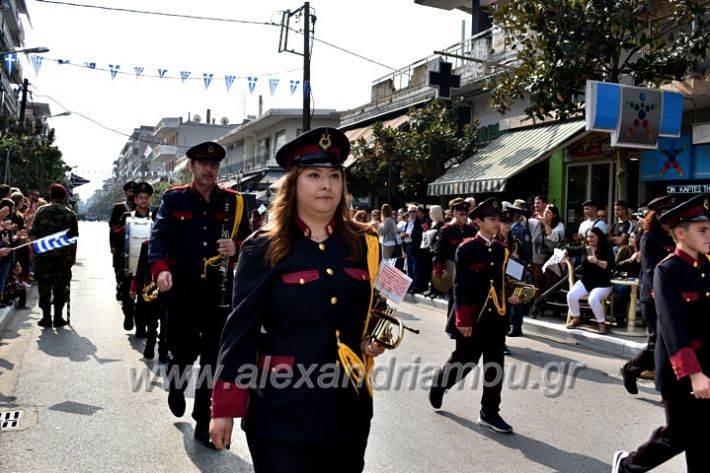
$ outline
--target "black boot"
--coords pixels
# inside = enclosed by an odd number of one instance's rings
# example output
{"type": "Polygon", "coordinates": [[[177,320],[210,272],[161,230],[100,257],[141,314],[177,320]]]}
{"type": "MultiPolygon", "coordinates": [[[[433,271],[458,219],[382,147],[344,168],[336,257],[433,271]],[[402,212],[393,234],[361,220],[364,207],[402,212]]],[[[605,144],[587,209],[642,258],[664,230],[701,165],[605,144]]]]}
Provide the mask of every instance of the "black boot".
{"type": "Polygon", "coordinates": [[[154,358],[155,341],[153,341],[149,339],[146,343],[144,350],[143,355],[145,359],[151,360],[154,358]]]}
{"type": "Polygon", "coordinates": [[[51,311],[49,307],[43,307],[42,310],[43,315],[41,320],[39,322],[38,320],[38,325],[45,328],[52,328],[51,311]]]}
{"type": "Polygon", "coordinates": [[[63,304],[55,304],[54,307],[54,327],[60,327],[65,326],[69,323],[68,322],[62,318],[63,304]]]}

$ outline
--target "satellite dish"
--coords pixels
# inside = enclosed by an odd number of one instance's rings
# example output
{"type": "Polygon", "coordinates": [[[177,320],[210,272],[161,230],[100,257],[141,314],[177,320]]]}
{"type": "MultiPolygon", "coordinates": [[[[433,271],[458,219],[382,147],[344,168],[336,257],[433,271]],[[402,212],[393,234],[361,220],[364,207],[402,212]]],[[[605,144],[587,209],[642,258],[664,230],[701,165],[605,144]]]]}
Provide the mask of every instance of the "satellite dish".
{"type": "Polygon", "coordinates": [[[227,117],[223,117],[220,119],[220,123],[225,126],[229,124],[229,119],[227,117]]]}
{"type": "Polygon", "coordinates": [[[201,123],[201,116],[199,114],[195,114],[193,117],[193,122],[197,123],[201,123]]]}

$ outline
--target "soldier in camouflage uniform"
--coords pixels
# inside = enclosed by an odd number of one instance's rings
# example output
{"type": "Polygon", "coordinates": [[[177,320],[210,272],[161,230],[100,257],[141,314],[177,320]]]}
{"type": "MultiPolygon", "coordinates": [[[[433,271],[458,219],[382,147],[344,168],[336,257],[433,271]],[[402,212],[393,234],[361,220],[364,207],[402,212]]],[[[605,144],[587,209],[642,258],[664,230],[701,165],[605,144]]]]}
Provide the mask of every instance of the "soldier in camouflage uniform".
{"type": "MultiPolygon", "coordinates": [[[[71,279],[71,268],[75,261],[76,255],[76,244],[35,255],[35,278],[38,282],[39,300],[39,306],[42,311],[42,318],[37,324],[47,328],[52,326],[51,312],[52,296],[54,305],[54,327],[65,326],[68,322],[62,318],[63,307],[68,297],[69,284],[71,279]]],[[[68,229],[68,238],[78,236],[78,225],[76,215],[66,205],[67,193],[65,188],[60,184],[51,184],[50,191],[51,203],[38,209],[29,236],[34,240],[68,229]]]]}

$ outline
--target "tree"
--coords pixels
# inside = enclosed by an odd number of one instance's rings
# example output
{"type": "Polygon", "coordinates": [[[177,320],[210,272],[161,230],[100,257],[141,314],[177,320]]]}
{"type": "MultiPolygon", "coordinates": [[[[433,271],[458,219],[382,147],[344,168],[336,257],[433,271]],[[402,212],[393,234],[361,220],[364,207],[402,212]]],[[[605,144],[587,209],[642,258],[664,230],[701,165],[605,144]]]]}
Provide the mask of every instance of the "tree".
{"type": "Polygon", "coordinates": [[[9,185],[17,187],[24,191],[34,188],[46,193],[51,183],[58,182],[67,185],[66,174],[70,169],[63,160],[61,151],[54,145],[55,137],[54,129],[47,129],[39,119],[26,121],[25,126],[20,127],[17,121],[13,119],[1,118],[0,123],[0,154],[4,174],[9,163],[9,185]]]}
{"type": "MultiPolygon", "coordinates": [[[[584,103],[581,99],[587,79],[617,83],[627,81],[639,86],[654,86],[680,79],[706,58],[710,41],[705,2],[694,0],[673,0],[664,2],[645,0],[543,0],[536,2],[524,0],[513,0],[501,3],[493,13],[494,21],[504,29],[507,41],[517,52],[514,67],[501,73],[491,85],[492,91],[491,105],[503,114],[516,102],[529,97],[530,103],[524,112],[531,118],[556,118],[564,120],[583,112],[584,103]]],[[[618,198],[627,199],[626,152],[618,150],[618,198]]]]}
{"type": "Polygon", "coordinates": [[[352,151],[357,160],[350,168],[354,184],[351,189],[354,194],[359,183],[372,192],[376,182],[387,182],[390,186],[396,177],[398,191],[421,201],[426,195],[426,187],[428,183],[445,173],[448,168],[463,161],[475,153],[478,128],[478,121],[460,126],[459,121],[461,106],[460,100],[449,103],[432,100],[421,108],[410,108],[408,112],[408,126],[404,129],[396,129],[384,127],[378,122],[373,127],[373,139],[369,144],[362,138],[355,143],[352,151]]]}

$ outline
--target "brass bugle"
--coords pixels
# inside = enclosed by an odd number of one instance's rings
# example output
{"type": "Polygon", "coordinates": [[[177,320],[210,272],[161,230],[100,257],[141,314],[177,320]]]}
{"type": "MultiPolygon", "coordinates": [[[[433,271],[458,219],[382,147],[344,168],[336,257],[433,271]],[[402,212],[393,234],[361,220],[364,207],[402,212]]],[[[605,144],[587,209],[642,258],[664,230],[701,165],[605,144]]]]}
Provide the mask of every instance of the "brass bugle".
{"type": "Polygon", "coordinates": [[[155,282],[151,282],[151,283],[144,287],[141,293],[141,296],[144,301],[148,303],[152,302],[156,300],[158,296],[158,290],[157,286],[155,282]]]}
{"type": "Polygon", "coordinates": [[[408,326],[392,315],[384,311],[376,309],[373,309],[372,314],[378,318],[372,333],[372,340],[376,341],[384,346],[388,349],[393,349],[399,346],[404,336],[404,329],[416,334],[420,334],[419,330],[408,326]],[[395,325],[398,329],[396,337],[393,338],[391,325],[395,325]]]}

